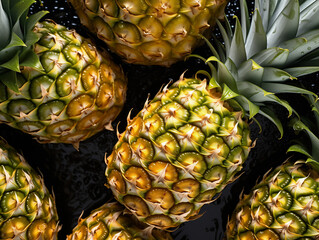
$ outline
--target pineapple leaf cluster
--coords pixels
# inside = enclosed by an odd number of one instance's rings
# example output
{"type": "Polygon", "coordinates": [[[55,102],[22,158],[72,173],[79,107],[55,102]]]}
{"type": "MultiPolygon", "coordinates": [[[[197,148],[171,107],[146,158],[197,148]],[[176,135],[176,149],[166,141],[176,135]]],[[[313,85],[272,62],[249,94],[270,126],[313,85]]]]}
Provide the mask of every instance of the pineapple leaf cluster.
{"type": "Polygon", "coordinates": [[[27,15],[31,4],[35,2],[34,0],[0,0],[0,21],[1,25],[0,44],[0,64],[1,82],[14,91],[19,92],[16,72],[20,72],[21,67],[29,67],[41,70],[43,69],[38,57],[31,47],[39,40],[39,36],[32,31],[34,26],[46,13],[45,11],[41,11],[29,17],[27,15]]]}
{"type": "Polygon", "coordinates": [[[235,28],[233,32],[227,17],[224,24],[218,21],[218,25],[224,44],[214,37],[215,46],[206,40],[214,55],[206,60],[211,69],[211,73],[203,72],[210,80],[210,87],[218,89],[222,94],[222,100],[234,99],[251,119],[258,113],[266,117],[276,125],[282,136],[283,128],[279,120],[266,104],[271,102],[278,104],[286,108],[290,116],[293,112],[297,114],[293,107],[275,95],[281,93],[308,94],[317,97],[314,93],[301,87],[297,87],[289,83],[289,80],[294,80],[301,76],[319,71],[317,58],[319,50],[318,42],[319,31],[317,22],[313,20],[319,10],[318,1],[307,1],[301,4],[297,1],[255,1],[255,10],[250,21],[246,1],[241,1],[241,21],[235,16],[235,28]],[[211,62],[217,62],[217,69],[211,62]],[[290,27],[282,29],[286,25],[290,27]]]}

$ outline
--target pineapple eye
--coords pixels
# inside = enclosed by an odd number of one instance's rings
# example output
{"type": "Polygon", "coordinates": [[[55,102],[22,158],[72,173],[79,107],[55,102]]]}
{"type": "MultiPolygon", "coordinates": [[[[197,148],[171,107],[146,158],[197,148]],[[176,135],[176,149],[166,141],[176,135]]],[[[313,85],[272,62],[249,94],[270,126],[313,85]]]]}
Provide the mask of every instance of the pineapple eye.
{"type": "Polygon", "coordinates": [[[178,173],[175,167],[169,163],[167,162],[159,161],[155,161],[148,165],[149,170],[160,177],[162,176],[160,175],[164,175],[165,180],[174,182],[178,180],[178,173]]]}
{"type": "Polygon", "coordinates": [[[68,105],[66,111],[68,116],[72,117],[79,116],[89,110],[92,106],[94,102],[94,100],[90,95],[86,94],[83,94],[73,99],[68,105]]]}
{"type": "Polygon", "coordinates": [[[287,213],[282,215],[277,218],[278,223],[282,226],[283,229],[282,234],[293,234],[293,233],[301,235],[307,230],[307,226],[305,222],[298,216],[294,213],[293,212],[289,212],[287,213]]]}
{"type": "Polygon", "coordinates": [[[100,76],[99,75],[99,70],[96,66],[92,64],[93,65],[88,65],[82,72],[81,77],[81,81],[84,88],[87,91],[91,90],[94,87],[96,87],[99,81],[100,76]]]}
{"type": "Polygon", "coordinates": [[[145,170],[139,167],[131,166],[125,173],[124,175],[126,179],[137,187],[141,189],[146,190],[151,188],[151,181],[148,175],[145,170]]]}
{"type": "Polygon", "coordinates": [[[125,206],[127,207],[134,213],[138,216],[140,216],[145,217],[150,215],[149,210],[147,205],[140,197],[132,195],[125,195],[123,199],[125,206]]]}
{"type": "Polygon", "coordinates": [[[265,229],[267,230],[263,230],[257,233],[256,235],[258,239],[259,240],[270,240],[268,239],[275,240],[280,240],[280,238],[274,231],[270,229],[265,229]]]}
{"type": "Polygon", "coordinates": [[[26,217],[21,216],[15,217],[11,218],[2,224],[0,231],[0,238],[3,239],[15,239],[13,238],[17,236],[17,234],[24,232],[27,226],[30,224],[26,217]]]}
{"type": "Polygon", "coordinates": [[[174,197],[170,191],[166,189],[162,188],[153,188],[146,193],[145,198],[148,201],[154,203],[158,205],[162,208],[166,210],[170,208],[174,205],[175,202],[174,197]]]}
{"type": "Polygon", "coordinates": [[[167,228],[173,226],[173,222],[171,218],[165,215],[160,214],[157,214],[150,216],[146,218],[146,222],[152,225],[159,226],[157,227],[163,228],[167,228]]]}
{"type": "Polygon", "coordinates": [[[138,138],[136,141],[131,144],[131,148],[132,150],[140,160],[144,161],[142,162],[152,161],[154,154],[153,146],[152,146],[151,142],[147,140],[142,138],[138,138]]]}
{"type": "Polygon", "coordinates": [[[188,213],[189,214],[193,211],[194,205],[191,203],[183,203],[185,202],[174,205],[170,210],[170,213],[176,215],[180,215],[188,213]]]}
{"type": "Polygon", "coordinates": [[[96,101],[96,105],[100,108],[107,108],[111,107],[108,105],[112,105],[114,100],[113,99],[113,88],[109,84],[103,83],[100,87],[97,96],[96,101]]]}
{"type": "Polygon", "coordinates": [[[68,68],[65,72],[60,75],[56,81],[56,83],[57,93],[62,97],[68,96],[70,94],[75,92],[77,88],[77,84],[78,82],[79,76],[78,72],[74,69],[68,68]]]}
{"type": "Polygon", "coordinates": [[[126,187],[125,182],[120,172],[116,170],[112,170],[108,177],[108,181],[111,186],[111,189],[113,186],[115,190],[120,193],[124,194],[126,191],[126,187]]]}
{"type": "Polygon", "coordinates": [[[89,237],[92,237],[92,239],[100,240],[104,240],[109,234],[109,232],[107,226],[101,221],[98,222],[89,226],[89,231],[90,231],[92,235],[89,237]]]}
{"type": "Polygon", "coordinates": [[[223,183],[226,179],[227,175],[227,171],[226,168],[222,167],[218,165],[216,166],[215,166],[205,172],[204,177],[207,180],[217,185],[219,185],[223,183]]]}
{"type": "Polygon", "coordinates": [[[131,150],[129,144],[127,142],[123,142],[116,150],[116,155],[120,161],[124,164],[130,164],[131,156],[131,150]]]}
{"type": "Polygon", "coordinates": [[[180,154],[177,160],[186,168],[191,170],[202,175],[206,171],[207,167],[207,165],[205,161],[203,156],[201,154],[194,152],[185,152],[180,154]]]}
{"type": "Polygon", "coordinates": [[[31,239],[41,239],[45,234],[45,230],[46,232],[47,225],[44,220],[37,220],[33,222],[32,223],[28,229],[28,237],[31,239]]]}
{"type": "Polygon", "coordinates": [[[49,120],[53,121],[56,120],[62,111],[64,110],[65,106],[64,102],[57,100],[53,100],[51,101],[50,101],[40,105],[38,108],[38,116],[40,120],[45,121],[49,120]]]}
{"type": "Polygon", "coordinates": [[[200,183],[197,181],[193,179],[184,179],[174,184],[173,189],[173,190],[178,192],[187,194],[189,198],[194,198],[199,194],[200,190],[200,183]]]}
{"type": "Polygon", "coordinates": [[[8,103],[7,110],[10,115],[13,115],[17,117],[23,118],[36,108],[35,104],[31,101],[23,99],[16,99],[18,100],[13,100],[8,103]]]}

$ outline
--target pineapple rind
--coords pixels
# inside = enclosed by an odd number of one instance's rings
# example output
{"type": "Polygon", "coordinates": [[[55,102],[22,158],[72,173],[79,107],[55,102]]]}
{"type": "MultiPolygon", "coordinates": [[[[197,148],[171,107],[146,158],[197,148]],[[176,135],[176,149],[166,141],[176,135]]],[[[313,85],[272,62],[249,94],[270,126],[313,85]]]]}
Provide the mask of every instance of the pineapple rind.
{"type": "Polygon", "coordinates": [[[161,65],[168,66],[183,59],[192,52],[194,48],[198,46],[201,41],[199,34],[203,34],[207,29],[213,27],[217,19],[224,17],[224,9],[227,3],[227,0],[193,1],[167,0],[159,1],[116,1],[112,0],[102,1],[93,0],[87,1],[78,1],[70,0],[78,15],[83,25],[87,27],[101,39],[107,43],[111,50],[119,55],[126,61],[130,63],[148,65],[161,65]]]}
{"type": "Polygon", "coordinates": [[[76,146],[79,142],[91,136],[107,127],[111,129],[111,123],[122,109],[126,94],[126,78],[121,68],[111,61],[106,52],[98,52],[89,40],[83,38],[73,30],[68,30],[64,27],[51,21],[46,21],[35,25],[34,32],[39,35],[39,41],[34,45],[33,49],[39,56],[44,71],[40,71],[33,68],[24,67],[18,75],[20,95],[0,84],[0,91],[5,93],[0,101],[0,123],[5,123],[35,136],[40,142],[51,143],[57,142],[70,143],[76,146]]]}
{"type": "Polygon", "coordinates": [[[72,234],[67,236],[67,240],[87,240],[91,239],[98,240],[107,240],[120,239],[127,240],[131,239],[142,240],[171,240],[172,238],[169,233],[152,228],[146,225],[139,222],[131,213],[127,212],[123,206],[116,202],[111,202],[105,204],[97,209],[93,210],[89,216],[83,219],[80,218],[77,226],[73,229],[72,234]]]}
{"type": "Polygon", "coordinates": [[[54,199],[44,185],[42,177],[38,174],[30,167],[22,156],[18,153],[2,139],[0,139],[0,239],[26,239],[38,240],[36,239],[52,240],[57,239],[57,233],[60,228],[58,225],[58,217],[54,199]]]}
{"type": "Polygon", "coordinates": [[[315,239],[319,234],[319,227],[318,223],[319,215],[319,196],[318,173],[302,160],[294,162],[289,161],[264,176],[263,180],[252,189],[249,194],[244,196],[238,204],[228,224],[226,235],[229,240],[242,239],[246,236],[252,236],[248,239],[315,239]]]}
{"type": "Polygon", "coordinates": [[[234,175],[242,168],[242,164],[246,160],[251,144],[247,122],[243,119],[241,112],[233,111],[228,104],[220,99],[221,94],[206,89],[206,81],[183,78],[169,87],[165,87],[163,91],[156,95],[133,120],[129,120],[127,130],[122,134],[112,153],[107,160],[106,174],[110,186],[117,200],[125,205],[134,213],[139,220],[159,228],[166,228],[175,227],[183,222],[195,218],[203,205],[211,202],[214,196],[221,191],[230,182],[234,179],[234,175]],[[214,125],[213,129],[209,128],[210,125],[214,125]]]}

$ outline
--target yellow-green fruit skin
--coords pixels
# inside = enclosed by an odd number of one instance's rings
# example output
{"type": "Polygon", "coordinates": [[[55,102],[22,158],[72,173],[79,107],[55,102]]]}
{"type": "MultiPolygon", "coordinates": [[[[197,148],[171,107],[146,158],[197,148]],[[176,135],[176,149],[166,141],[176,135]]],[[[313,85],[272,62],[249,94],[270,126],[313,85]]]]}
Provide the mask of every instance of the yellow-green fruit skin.
{"type": "Polygon", "coordinates": [[[186,221],[196,218],[202,206],[212,201],[213,197],[234,179],[234,175],[242,168],[242,164],[246,160],[251,144],[248,125],[242,117],[242,112],[233,110],[228,103],[221,100],[221,95],[213,89],[209,90],[206,81],[195,79],[182,78],[169,87],[164,87],[163,91],[159,92],[152,101],[146,103],[144,109],[132,120],[128,120],[128,125],[125,131],[119,136],[119,140],[112,153],[107,160],[106,176],[110,187],[118,201],[122,203],[135,214],[139,220],[153,226],[164,229],[177,226],[186,221]]]}
{"type": "Polygon", "coordinates": [[[264,176],[263,180],[252,189],[249,194],[244,196],[238,204],[228,224],[227,229],[226,236],[228,240],[262,240],[266,239],[283,240],[304,240],[317,239],[319,235],[319,176],[317,171],[303,161],[292,162],[290,160],[264,176]]]}
{"type": "Polygon", "coordinates": [[[199,34],[204,34],[215,25],[216,19],[224,17],[224,9],[228,1],[226,0],[201,0],[197,1],[191,0],[184,1],[178,0],[138,0],[132,1],[122,0],[118,1],[112,0],[69,0],[75,9],[83,25],[96,34],[101,39],[108,44],[111,50],[122,57],[126,62],[130,63],[148,65],[158,65],[169,66],[174,63],[182,60],[193,51],[194,48],[198,46],[201,41],[199,34]]]}
{"type": "Polygon", "coordinates": [[[38,41],[33,47],[34,52],[39,56],[43,71],[28,67],[24,67],[18,75],[19,93],[15,93],[0,83],[0,123],[5,123],[13,127],[35,136],[38,141],[45,143],[70,143],[75,145],[107,127],[111,128],[111,122],[117,117],[123,106],[126,94],[126,78],[120,66],[115,64],[106,52],[98,51],[90,41],[80,36],[73,30],[68,29],[51,21],[47,21],[35,24],[34,31],[39,37],[38,41]]]}
{"type": "Polygon", "coordinates": [[[111,202],[105,204],[99,208],[92,211],[90,215],[84,219],[80,218],[77,226],[73,229],[72,234],[67,236],[67,240],[112,240],[116,239],[123,240],[172,240],[172,238],[168,232],[161,231],[157,229],[152,228],[140,222],[130,213],[123,206],[116,202],[111,202]]]}
{"type": "Polygon", "coordinates": [[[10,146],[0,137],[0,240],[14,239],[35,240],[53,240],[57,239],[57,233],[60,228],[58,225],[58,217],[54,199],[44,185],[42,177],[38,174],[29,166],[25,160],[15,149],[10,146]]]}

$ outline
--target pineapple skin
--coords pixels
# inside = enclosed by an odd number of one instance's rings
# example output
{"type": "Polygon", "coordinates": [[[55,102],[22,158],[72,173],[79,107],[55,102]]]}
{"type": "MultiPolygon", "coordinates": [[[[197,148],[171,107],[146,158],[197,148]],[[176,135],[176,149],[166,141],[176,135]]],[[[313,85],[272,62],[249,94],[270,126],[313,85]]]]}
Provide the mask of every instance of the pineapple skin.
{"type": "Polygon", "coordinates": [[[172,238],[168,232],[161,231],[157,229],[152,228],[140,222],[130,213],[125,209],[125,207],[116,202],[111,202],[105,204],[99,208],[92,211],[90,215],[84,219],[80,218],[77,226],[73,229],[72,234],[67,236],[67,240],[111,240],[115,239],[128,240],[172,240],[172,238]]]}
{"type": "Polygon", "coordinates": [[[51,240],[57,239],[57,234],[60,229],[58,225],[58,217],[54,197],[50,195],[49,191],[45,186],[42,177],[33,170],[19,153],[5,142],[1,137],[0,139],[0,206],[0,239],[51,240]]]}
{"type": "Polygon", "coordinates": [[[319,233],[319,175],[311,166],[302,160],[294,162],[289,161],[278,167],[264,176],[263,180],[252,189],[249,194],[244,196],[237,205],[233,214],[227,226],[226,236],[228,240],[252,240],[275,239],[282,240],[286,239],[293,240],[297,239],[302,240],[318,239],[319,233]]]}
{"type": "Polygon", "coordinates": [[[0,123],[5,123],[32,135],[41,143],[70,143],[77,147],[79,143],[105,128],[111,129],[111,122],[117,117],[123,106],[126,95],[127,81],[122,68],[114,63],[106,52],[98,51],[90,41],[80,36],[73,30],[68,29],[51,21],[46,21],[36,24],[33,31],[41,38],[32,48],[39,57],[44,71],[40,71],[30,67],[23,67],[18,75],[18,81],[20,93],[15,93],[0,83],[0,123]]]}
{"type": "Polygon", "coordinates": [[[125,131],[119,136],[119,140],[110,156],[106,160],[106,174],[109,186],[117,200],[131,210],[140,221],[161,229],[176,227],[182,223],[197,218],[202,206],[211,202],[213,198],[229,183],[234,180],[234,176],[241,168],[248,155],[251,145],[248,124],[242,117],[242,112],[233,110],[228,103],[221,100],[220,94],[212,89],[208,91],[206,81],[201,81],[197,79],[187,79],[182,76],[180,80],[159,92],[151,102],[146,102],[144,109],[132,120],[128,120],[128,125],[125,131]]]}
{"type": "Polygon", "coordinates": [[[69,0],[75,9],[83,25],[95,34],[109,46],[111,50],[123,58],[123,60],[129,63],[148,65],[156,65],[169,66],[174,63],[182,60],[194,50],[201,42],[200,34],[207,34],[211,28],[216,24],[216,19],[222,19],[224,15],[224,10],[228,0],[188,1],[175,0],[129,1],[123,1],[105,0],[101,1],[93,0],[69,0]]]}

